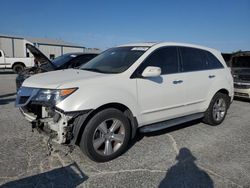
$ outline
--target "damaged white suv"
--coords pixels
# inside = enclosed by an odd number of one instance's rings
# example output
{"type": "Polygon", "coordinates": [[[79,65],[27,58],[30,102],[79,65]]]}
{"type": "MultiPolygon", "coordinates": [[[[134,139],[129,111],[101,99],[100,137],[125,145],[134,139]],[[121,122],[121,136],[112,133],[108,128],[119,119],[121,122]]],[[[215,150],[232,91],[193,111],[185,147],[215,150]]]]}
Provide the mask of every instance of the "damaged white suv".
{"type": "Polygon", "coordinates": [[[146,132],[155,131],[196,119],[202,118],[204,122],[214,126],[220,124],[224,119],[233,97],[233,81],[230,71],[227,67],[220,53],[216,50],[195,45],[174,43],[140,43],[125,45],[109,49],[78,69],[71,69],[39,74],[26,79],[17,94],[16,105],[27,119],[32,122],[32,126],[37,128],[50,135],[51,139],[61,144],[78,145],[85,154],[93,160],[101,162],[110,160],[122,154],[128,146],[130,140],[135,137],[137,131],[146,132]]]}

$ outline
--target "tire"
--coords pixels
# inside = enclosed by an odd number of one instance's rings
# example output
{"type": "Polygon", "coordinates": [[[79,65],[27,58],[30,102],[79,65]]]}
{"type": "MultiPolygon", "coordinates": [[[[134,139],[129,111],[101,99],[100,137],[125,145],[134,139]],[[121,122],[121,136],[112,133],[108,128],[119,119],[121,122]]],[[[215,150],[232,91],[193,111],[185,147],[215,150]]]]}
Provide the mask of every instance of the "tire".
{"type": "Polygon", "coordinates": [[[13,69],[14,72],[18,74],[19,73],[23,71],[25,67],[25,66],[20,63],[16,63],[18,64],[14,64],[13,69]]]}
{"type": "Polygon", "coordinates": [[[109,108],[99,112],[93,116],[87,124],[81,138],[80,147],[84,154],[88,156],[92,160],[99,162],[105,162],[113,159],[125,152],[128,146],[130,140],[131,128],[128,120],[121,111],[113,108],[109,108]]]}
{"type": "Polygon", "coordinates": [[[221,124],[225,118],[226,117],[227,111],[229,107],[230,101],[230,97],[227,95],[219,92],[215,94],[211,101],[209,106],[204,115],[203,122],[210,125],[215,126],[221,124]],[[221,107],[218,107],[220,102],[218,101],[221,101],[221,107]]]}

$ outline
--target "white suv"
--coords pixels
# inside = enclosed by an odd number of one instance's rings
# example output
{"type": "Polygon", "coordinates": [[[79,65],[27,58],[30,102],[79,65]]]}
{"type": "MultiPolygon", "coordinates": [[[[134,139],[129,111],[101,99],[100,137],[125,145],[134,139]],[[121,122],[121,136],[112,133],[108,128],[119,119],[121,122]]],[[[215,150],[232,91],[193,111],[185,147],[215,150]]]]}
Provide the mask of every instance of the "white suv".
{"type": "Polygon", "coordinates": [[[32,122],[33,126],[49,134],[51,139],[61,144],[78,145],[87,156],[93,160],[101,162],[110,160],[122,154],[128,146],[130,140],[135,137],[137,130],[144,132],[156,131],[185,122],[201,118],[210,125],[218,125],[223,121],[233,98],[233,81],[230,71],[227,67],[220,53],[216,50],[195,45],[175,43],[141,43],[125,45],[109,49],[78,69],[71,69],[52,72],[35,75],[25,80],[17,95],[16,104],[27,119],[32,122]]]}

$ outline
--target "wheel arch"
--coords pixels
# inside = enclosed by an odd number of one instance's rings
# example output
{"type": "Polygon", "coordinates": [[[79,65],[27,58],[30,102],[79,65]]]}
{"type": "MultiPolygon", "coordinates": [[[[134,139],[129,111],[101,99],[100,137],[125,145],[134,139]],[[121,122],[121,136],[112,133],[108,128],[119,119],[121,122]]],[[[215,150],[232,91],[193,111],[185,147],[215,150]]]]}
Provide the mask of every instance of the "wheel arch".
{"type": "Polygon", "coordinates": [[[15,65],[20,64],[25,67],[26,67],[24,63],[19,61],[18,62],[14,62],[12,66],[12,70],[13,69],[15,65]]]}
{"type": "Polygon", "coordinates": [[[215,93],[221,93],[227,95],[229,97],[227,103],[228,101],[228,106],[229,108],[232,100],[232,99],[228,90],[224,88],[222,89],[221,89],[215,93]]]}
{"type": "Polygon", "coordinates": [[[223,88],[224,89],[221,89],[215,93],[215,94],[219,92],[227,95],[230,97],[229,95],[229,91],[227,89],[223,88]]]}
{"type": "Polygon", "coordinates": [[[75,143],[77,145],[79,145],[83,131],[84,131],[86,126],[90,120],[95,115],[99,112],[105,109],[112,108],[119,110],[124,113],[124,115],[128,118],[131,128],[131,138],[132,140],[135,136],[137,131],[138,125],[137,119],[133,114],[131,110],[125,105],[120,103],[107,103],[95,109],[90,111],[84,119],[78,126],[81,126],[76,136],[77,137],[75,143]]]}
{"type": "Polygon", "coordinates": [[[218,93],[226,94],[229,98],[230,102],[231,100],[231,98],[229,90],[225,88],[221,88],[216,90],[211,94],[208,95],[211,97],[208,98],[206,102],[204,108],[203,106],[204,110],[207,110],[208,106],[209,108],[210,103],[214,96],[218,93]]]}

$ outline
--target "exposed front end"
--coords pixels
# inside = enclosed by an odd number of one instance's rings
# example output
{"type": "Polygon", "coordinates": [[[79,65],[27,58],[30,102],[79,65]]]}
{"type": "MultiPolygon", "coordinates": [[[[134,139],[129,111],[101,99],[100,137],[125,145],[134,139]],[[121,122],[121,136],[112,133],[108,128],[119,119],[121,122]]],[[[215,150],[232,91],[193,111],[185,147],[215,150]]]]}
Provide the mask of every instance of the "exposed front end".
{"type": "Polygon", "coordinates": [[[65,144],[70,142],[73,138],[73,126],[74,120],[77,116],[77,113],[66,113],[56,107],[56,104],[75,91],[78,88],[73,88],[65,90],[59,90],[41,89],[25,87],[21,87],[17,94],[16,105],[27,120],[31,122],[33,127],[46,134],[52,138],[56,142],[61,144],[65,144]]]}

